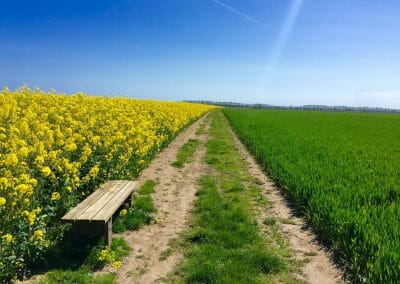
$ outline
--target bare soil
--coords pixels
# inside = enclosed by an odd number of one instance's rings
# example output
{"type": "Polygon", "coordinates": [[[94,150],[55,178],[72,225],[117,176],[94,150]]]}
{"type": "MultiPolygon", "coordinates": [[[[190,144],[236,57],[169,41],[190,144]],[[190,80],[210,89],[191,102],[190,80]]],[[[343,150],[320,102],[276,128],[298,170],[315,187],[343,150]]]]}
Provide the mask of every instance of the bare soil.
{"type": "Polygon", "coordinates": [[[206,173],[206,167],[204,161],[205,149],[204,144],[207,138],[208,123],[202,134],[196,135],[196,131],[201,124],[205,123],[205,117],[202,117],[177,137],[163,152],[158,155],[142,173],[137,180],[139,186],[149,179],[159,181],[152,196],[157,211],[154,223],[137,231],[123,233],[121,235],[132,248],[130,255],[124,259],[122,267],[116,271],[107,266],[102,272],[108,272],[113,271],[117,273],[117,283],[153,283],[160,280],[173,270],[182,257],[179,251],[170,246],[187,225],[198,185],[198,178],[206,173]],[[175,161],[176,155],[181,146],[190,139],[198,139],[200,143],[192,161],[181,170],[171,166],[171,162],[175,161]]]}

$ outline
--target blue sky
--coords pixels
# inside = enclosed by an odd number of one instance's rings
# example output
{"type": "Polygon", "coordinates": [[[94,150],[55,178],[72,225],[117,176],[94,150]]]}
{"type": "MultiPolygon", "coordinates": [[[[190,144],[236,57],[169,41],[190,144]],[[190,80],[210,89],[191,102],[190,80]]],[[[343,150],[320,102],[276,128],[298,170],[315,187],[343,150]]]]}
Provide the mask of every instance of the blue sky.
{"type": "Polygon", "coordinates": [[[68,93],[81,91],[96,95],[126,96],[167,100],[180,100],[195,99],[290,105],[315,104],[394,107],[400,109],[400,1],[396,0],[196,0],[133,0],[127,1],[105,0],[34,1],[0,0],[0,85],[13,89],[24,84],[46,90],[51,88],[68,93]]]}

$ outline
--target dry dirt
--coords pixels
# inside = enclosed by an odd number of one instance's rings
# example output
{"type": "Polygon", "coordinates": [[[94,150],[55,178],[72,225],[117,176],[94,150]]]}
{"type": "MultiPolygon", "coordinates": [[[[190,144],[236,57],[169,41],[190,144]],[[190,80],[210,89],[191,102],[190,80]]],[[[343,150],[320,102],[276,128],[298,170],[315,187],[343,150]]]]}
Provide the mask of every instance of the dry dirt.
{"type": "Polygon", "coordinates": [[[271,217],[277,220],[285,220],[284,223],[279,222],[279,228],[290,249],[293,253],[294,258],[300,260],[306,260],[304,265],[301,268],[301,272],[297,277],[306,282],[312,284],[319,284],[342,283],[343,272],[335,266],[328,251],[317,242],[314,234],[306,228],[303,220],[295,216],[286,201],[282,196],[279,190],[274,184],[272,180],[264,173],[263,169],[259,166],[254,158],[247,150],[236,134],[232,131],[236,147],[240,154],[243,160],[247,163],[249,171],[253,178],[258,181],[258,185],[261,189],[270,206],[270,207],[263,210],[262,215],[271,217]]]}
{"type": "MultiPolygon", "coordinates": [[[[137,181],[139,186],[150,178],[159,182],[152,196],[157,212],[155,218],[156,222],[137,231],[127,232],[121,235],[132,248],[131,253],[124,260],[122,267],[117,272],[117,283],[153,283],[162,278],[172,271],[182,257],[179,252],[170,248],[170,243],[180,235],[187,224],[198,187],[198,178],[205,174],[206,168],[204,161],[205,148],[204,144],[207,139],[207,131],[209,123],[207,123],[203,134],[196,135],[196,131],[206,118],[202,117],[182,133],[161,153],[155,158],[139,177],[137,181]],[[170,165],[175,160],[177,152],[184,143],[195,138],[200,141],[197,151],[191,161],[182,169],[178,169],[170,165]],[[160,261],[160,255],[167,259],[160,261]]],[[[115,271],[111,268],[107,267],[103,272],[115,271]]]]}

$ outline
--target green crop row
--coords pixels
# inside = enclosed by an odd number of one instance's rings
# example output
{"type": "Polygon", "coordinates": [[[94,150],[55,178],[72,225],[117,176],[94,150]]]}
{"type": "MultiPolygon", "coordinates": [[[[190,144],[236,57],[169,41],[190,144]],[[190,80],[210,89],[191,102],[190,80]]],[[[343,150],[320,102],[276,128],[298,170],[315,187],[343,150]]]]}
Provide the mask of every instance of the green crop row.
{"type": "Polygon", "coordinates": [[[242,140],[291,201],[295,207],[306,219],[318,234],[333,250],[340,264],[346,269],[352,282],[381,283],[399,283],[400,277],[400,116],[384,114],[336,113],[281,111],[268,111],[233,109],[225,109],[224,113],[242,140]]]}

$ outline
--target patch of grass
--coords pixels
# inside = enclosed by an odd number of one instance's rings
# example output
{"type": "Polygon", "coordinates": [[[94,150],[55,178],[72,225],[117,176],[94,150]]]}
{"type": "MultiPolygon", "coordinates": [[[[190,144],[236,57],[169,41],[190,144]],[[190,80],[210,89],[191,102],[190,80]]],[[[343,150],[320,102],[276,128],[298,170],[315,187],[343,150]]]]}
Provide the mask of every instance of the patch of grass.
{"type": "Polygon", "coordinates": [[[206,124],[205,123],[201,123],[203,124],[200,124],[195,133],[196,135],[200,135],[204,133],[205,128],[206,124]]]}
{"type": "Polygon", "coordinates": [[[139,276],[146,274],[149,270],[147,267],[147,265],[144,267],[138,268],[138,272],[137,272],[139,276]]]}
{"type": "Polygon", "coordinates": [[[277,218],[271,217],[267,217],[263,222],[265,225],[272,226],[276,225],[277,221],[277,218]]]}
{"type": "Polygon", "coordinates": [[[139,195],[147,195],[155,192],[155,187],[158,183],[159,182],[149,179],[151,180],[146,180],[144,184],[136,191],[139,195]]]}
{"type": "Polygon", "coordinates": [[[159,260],[162,261],[166,260],[172,253],[173,252],[171,248],[169,248],[167,249],[162,252],[161,253],[159,257],[159,260]]]}
{"type": "Polygon", "coordinates": [[[143,225],[148,224],[153,220],[153,214],[156,210],[154,206],[153,201],[150,194],[155,191],[155,187],[159,182],[152,180],[148,180],[136,191],[138,195],[133,199],[131,207],[127,209],[126,215],[121,215],[117,216],[113,222],[113,232],[120,233],[124,232],[128,230],[136,230],[143,226],[143,225]]]}
{"type": "MultiPolygon", "coordinates": [[[[92,247],[81,265],[77,267],[77,266],[68,265],[69,261],[65,262],[65,267],[61,267],[57,269],[54,269],[46,273],[44,277],[40,282],[40,284],[60,283],[65,284],[76,284],[74,283],[90,284],[94,283],[107,284],[116,283],[115,274],[111,273],[103,275],[98,275],[94,276],[89,272],[101,269],[108,263],[114,264],[121,261],[124,257],[128,255],[131,249],[124,239],[120,238],[114,238],[110,247],[107,252],[108,257],[104,259],[100,259],[100,255],[105,248],[104,239],[100,239],[97,245],[92,247]]],[[[60,262],[63,262],[61,258],[60,262]]]]}
{"type": "Polygon", "coordinates": [[[309,251],[311,252],[305,252],[304,255],[307,256],[312,257],[313,256],[317,256],[318,254],[319,253],[315,252],[309,251]]]}
{"type": "Polygon", "coordinates": [[[288,218],[284,218],[280,219],[281,223],[286,224],[294,225],[297,223],[293,220],[288,218]]]}
{"type": "Polygon", "coordinates": [[[153,214],[156,210],[153,203],[152,199],[150,195],[142,195],[144,196],[139,196],[134,199],[131,207],[127,210],[127,214],[124,216],[118,216],[115,220],[113,224],[113,231],[118,233],[123,232],[127,230],[136,230],[145,225],[150,223],[153,219],[153,214]]]}
{"type": "Polygon", "coordinates": [[[124,220],[123,217],[115,217],[117,218],[113,221],[112,228],[113,232],[116,233],[121,233],[127,231],[127,228],[124,220]]]}
{"type": "Polygon", "coordinates": [[[190,283],[226,283],[253,282],[263,273],[273,273],[279,271],[283,266],[283,261],[278,257],[268,252],[258,232],[257,226],[252,218],[247,213],[246,203],[240,197],[230,200],[223,197],[217,187],[215,179],[209,176],[204,176],[200,182],[199,198],[196,203],[195,216],[193,229],[188,232],[186,236],[187,260],[179,271],[181,278],[190,283]]]}
{"type": "Polygon", "coordinates": [[[267,208],[268,204],[268,202],[265,197],[261,194],[261,191],[259,187],[253,184],[252,184],[248,187],[248,191],[252,199],[256,204],[258,207],[262,207],[263,209],[267,208]]]}
{"type": "Polygon", "coordinates": [[[184,144],[179,150],[177,154],[176,161],[172,162],[171,165],[177,168],[183,168],[185,164],[189,162],[193,156],[196,150],[199,143],[199,140],[195,139],[189,139],[189,141],[184,144]]]}
{"type": "Polygon", "coordinates": [[[115,253],[116,259],[117,260],[122,260],[122,258],[128,256],[129,253],[131,249],[130,247],[123,238],[114,238],[111,245],[111,250],[115,253]]]}
{"type": "Polygon", "coordinates": [[[89,274],[89,270],[81,269],[76,271],[66,270],[56,270],[49,272],[43,280],[38,283],[43,284],[57,284],[55,283],[64,284],[117,284],[115,274],[111,273],[103,275],[99,275],[95,276],[89,274]]]}
{"type": "Polygon", "coordinates": [[[272,217],[268,217],[262,222],[266,225],[267,225],[271,226],[276,225],[277,222],[279,222],[283,224],[287,224],[294,225],[297,223],[294,220],[286,218],[272,217]]]}
{"type": "Polygon", "coordinates": [[[253,181],[254,184],[259,185],[264,185],[264,182],[258,178],[254,178],[253,181]]]}
{"type": "Polygon", "coordinates": [[[100,259],[101,252],[105,249],[104,241],[102,238],[97,246],[93,247],[91,251],[85,261],[83,266],[91,270],[98,270],[104,267],[108,263],[119,261],[121,261],[124,257],[128,255],[131,249],[123,238],[113,238],[112,243],[107,253],[108,257],[104,259],[100,259]]]}

